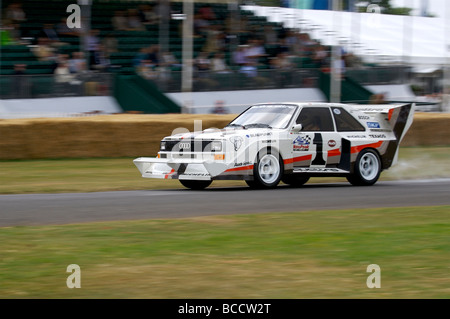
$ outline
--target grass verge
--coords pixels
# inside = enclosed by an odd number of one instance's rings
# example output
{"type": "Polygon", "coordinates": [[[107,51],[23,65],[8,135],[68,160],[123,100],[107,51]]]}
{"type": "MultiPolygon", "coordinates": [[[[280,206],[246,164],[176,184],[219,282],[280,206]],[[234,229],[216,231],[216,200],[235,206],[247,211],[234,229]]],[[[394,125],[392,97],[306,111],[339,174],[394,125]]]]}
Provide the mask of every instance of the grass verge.
{"type": "Polygon", "coordinates": [[[0,298],[268,298],[450,298],[450,280],[448,276],[450,253],[450,206],[434,207],[423,207],[350,210],[201,217],[185,219],[107,222],[57,226],[18,227],[0,228],[0,298]],[[68,289],[66,285],[68,264],[78,264],[81,269],[81,289],[68,289]],[[369,289],[366,285],[369,264],[378,264],[381,269],[381,289],[369,289]]]}
{"type": "MultiPolygon", "coordinates": [[[[99,158],[95,159],[32,160],[22,161],[0,161],[0,194],[29,193],[93,192],[100,191],[135,190],[149,189],[176,188],[182,187],[178,180],[169,180],[147,179],[142,178],[132,162],[133,158],[99,158]]],[[[450,177],[450,167],[447,162],[450,155],[450,147],[411,147],[400,149],[398,164],[380,175],[382,180],[408,179],[446,177],[450,177]]],[[[241,186],[247,185],[242,181],[215,181],[211,187],[241,186]]],[[[314,178],[309,182],[326,182],[345,181],[345,178],[314,178]]]]}

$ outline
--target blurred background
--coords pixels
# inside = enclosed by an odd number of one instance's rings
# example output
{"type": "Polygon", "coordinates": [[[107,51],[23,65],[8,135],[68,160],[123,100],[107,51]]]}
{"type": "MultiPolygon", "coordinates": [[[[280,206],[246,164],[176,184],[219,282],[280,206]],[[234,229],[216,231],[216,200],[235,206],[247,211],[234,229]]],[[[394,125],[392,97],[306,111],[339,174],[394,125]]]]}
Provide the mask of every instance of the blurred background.
{"type": "Polygon", "coordinates": [[[365,103],[416,101],[420,110],[438,112],[449,111],[450,3],[440,0],[418,0],[412,1],[390,0],[367,1],[347,0],[284,0],[239,1],[229,0],[180,1],[84,0],[72,1],[2,0],[0,32],[0,118],[40,117],[122,113],[238,113],[253,103],[272,101],[323,101],[365,103]]]}

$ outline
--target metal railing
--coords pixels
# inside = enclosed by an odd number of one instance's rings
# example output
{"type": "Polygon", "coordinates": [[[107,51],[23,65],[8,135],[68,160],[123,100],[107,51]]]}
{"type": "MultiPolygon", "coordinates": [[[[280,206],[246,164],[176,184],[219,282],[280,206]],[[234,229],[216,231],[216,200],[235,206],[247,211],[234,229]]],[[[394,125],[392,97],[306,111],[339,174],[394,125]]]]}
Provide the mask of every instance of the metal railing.
{"type": "MultiPolygon", "coordinates": [[[[199,72],[194,72],[193,83],[193,92],[210,91],[254,90],[261,89],[304,88],[318,88],[318,83],[319,69],[303,68],[294,68],[292,69],[260,69],[251,71],[233,70],[222,72],[205,71],[199,72]]],[[[384,67],[347,68],[345,75],[362,85],[398,84],[410,82],[410,68],[403,66],[388,66],[384,67]]],[[[163,74],[154,73],[151,79],[163,92],[181,92],[181,72],[165,70],[163,74]]]]}
{"type": "Polygon", "coordinates": [[[84,73],[80,74],[56,75],[53,74],[47,75],[0,75],[0,99],[16,99],[37,98],[60,97],[91,96],[107,96],[112,95],[113,87],[113,74],[109,73],[84,73]]]}
{"type": "Polygon", "coordinates": [[[396,84],[400,84],[409,83],[411,76],[411,67],[405,66],[375,66],[377,67],[354,68],[346,68],[346,75],[362,85],[373,85],[396,84]]]}
{"type": "MultiPolygon", "coordinates": [[[[306,88],[317,87],[317,83],[319,74],[317,69],[294,69],[288,70],[266,69],[248,71],[240,70],[232,70],[220,72],[208,71],[194,72],[192,89],[194,92],[211,91],[255,90],[262,89],[302,88],[306,88]]],[[[166,71],[161,77],[157,74],[149,80],[156,84],[160,90],[166,93],[173,92],[182,92],[181,87],[182,75],[180,71],[166,71]]]]}

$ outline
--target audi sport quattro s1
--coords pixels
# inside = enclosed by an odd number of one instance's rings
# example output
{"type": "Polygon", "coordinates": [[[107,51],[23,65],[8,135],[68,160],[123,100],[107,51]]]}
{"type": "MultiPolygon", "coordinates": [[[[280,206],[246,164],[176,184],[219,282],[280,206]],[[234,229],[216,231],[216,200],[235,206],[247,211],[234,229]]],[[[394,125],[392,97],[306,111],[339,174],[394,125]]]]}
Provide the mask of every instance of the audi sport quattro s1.
{"type": "Polygon", "coordinates": [[[193,189],[203,189],[210,185],[213,180],[244,180],[251,188],[275,188],[281,181],[292,186],[301,186],[313,176],[344,176],[353,185],[368,186],[376,183],[382,171],[388,169],[397,162],[399,144],[412,124],[415,104],[359,105],[324,103],[264,103],[251,106],[222,129],[207,129],[199,132],[175,134],[164,138],[161,142],[157,158],[142,157],[134,159],[134,163],[144,178],[178,179],[185,187],[193,189]]]}

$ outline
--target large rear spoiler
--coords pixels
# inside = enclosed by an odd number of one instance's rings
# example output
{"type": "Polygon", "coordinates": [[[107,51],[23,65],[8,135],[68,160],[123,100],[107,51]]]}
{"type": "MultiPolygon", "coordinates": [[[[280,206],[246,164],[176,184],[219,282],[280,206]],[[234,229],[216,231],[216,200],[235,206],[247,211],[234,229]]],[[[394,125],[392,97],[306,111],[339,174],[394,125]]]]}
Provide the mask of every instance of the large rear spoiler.
{"type": "Polygon", "coordinates": [[[400,143],[411,126],[413,121],[415,107],[415,103],[406,103],[404,104],[374,105],[353,105],[357,110],[375,117],[380,123],[385,121],[395,135],[396,139],[389,142],[385,156],[383,156],[383,168],[387,169],[388,168],[396,163],[398,159],[398,151],[400,143]]]}
{"type": "Polygon", "coordinates": [[[377,117],[381,120],[386,120],[389,124],[395,135],[399,144],[412,124],[414,115],[415,105],[414,103],[406,103],[404,104],[395,104],[373,105],[353,105],[356,109],[360,111],[377,117]]]}

